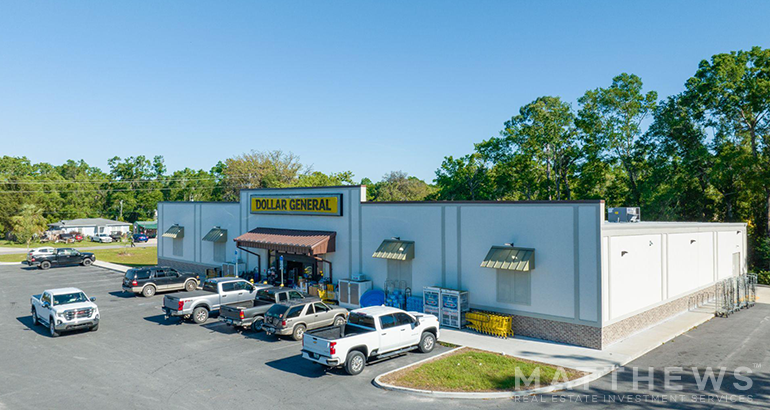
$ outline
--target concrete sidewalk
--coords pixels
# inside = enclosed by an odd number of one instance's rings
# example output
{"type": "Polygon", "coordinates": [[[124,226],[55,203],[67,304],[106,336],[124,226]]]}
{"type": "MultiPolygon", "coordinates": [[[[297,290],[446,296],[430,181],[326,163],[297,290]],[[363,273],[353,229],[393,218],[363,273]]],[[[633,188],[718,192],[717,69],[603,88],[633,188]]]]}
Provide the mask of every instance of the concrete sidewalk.
{"type": "Polygon", "coordinates": [[[107,262],[97,260],[92,264],[95,266],[123,273],[127,272],[131,267],[124,265],[123,265],[107,262]]]}
{"type": "MultiPolygon", "coordinates": [[[[611,345],[603,350],[599,350],[562,344],[535,339],[519,337],[508,339],[501,339],[467,330],[458,330],[442,328],[440,341],[495,352],[544,363],[581,370],[592,373],[605,372],[628,363],[695,327],[700,325],[711,319],[720,320],[730,320],[722,318],[714,318],[714,304],[708,304],[697,309],[685,312],[611,345]]],[[[770,303],[770,287],[757,287],[757,303],[770,303]]]]}

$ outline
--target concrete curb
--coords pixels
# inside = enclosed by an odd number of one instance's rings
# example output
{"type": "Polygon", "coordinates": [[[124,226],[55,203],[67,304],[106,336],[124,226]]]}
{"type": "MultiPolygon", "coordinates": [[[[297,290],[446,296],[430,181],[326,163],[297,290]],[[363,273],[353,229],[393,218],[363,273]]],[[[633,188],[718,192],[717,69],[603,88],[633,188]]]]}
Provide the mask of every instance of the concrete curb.
{"type": "Polygon", "coordinates": [[[460,346],[444,353],[389,371],[378,376],[374,379],[373,384],[377,387],[385,390],[402,392],[415,395],[439,398],[462,399],[509,399],[515,397],[527,396],[569,389],[594,381],[608,374],[616,368],[616,366],[610,366],[580,378],[566,382],[528,390],[505,392],[454,392],[434,391],[408,388],[393,385],[383,382],[381,378],[393,373],[431,361],[454,352],[465,346],[460,346]]]}
{"type": "Polygon", "coordinates": [[[21,262],[0,262],[0,265],[5,266],[9,266],[20,265],[24,264],[21,262]]]}

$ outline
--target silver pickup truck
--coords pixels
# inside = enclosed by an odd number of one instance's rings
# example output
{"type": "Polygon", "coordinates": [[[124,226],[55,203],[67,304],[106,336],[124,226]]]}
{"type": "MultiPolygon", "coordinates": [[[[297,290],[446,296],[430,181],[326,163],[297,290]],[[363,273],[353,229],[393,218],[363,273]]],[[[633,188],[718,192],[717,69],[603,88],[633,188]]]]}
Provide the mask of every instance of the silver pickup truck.
{"type": "Polygon", "coordinates": [[[211,314],[219,311],[220,307],[224,305],[231,306],[241,304],[247,304],[254,299],[258,290],[267,286],[255,285],[243,279],[230,277],[209,279],[205,281],[201,290],[190,292],[181,292],[165,295],[162,307],[167,319],[173,316],[180,316],[186,319],[191,318],[196,323],[200,324],[206,322],[211,314]]]}

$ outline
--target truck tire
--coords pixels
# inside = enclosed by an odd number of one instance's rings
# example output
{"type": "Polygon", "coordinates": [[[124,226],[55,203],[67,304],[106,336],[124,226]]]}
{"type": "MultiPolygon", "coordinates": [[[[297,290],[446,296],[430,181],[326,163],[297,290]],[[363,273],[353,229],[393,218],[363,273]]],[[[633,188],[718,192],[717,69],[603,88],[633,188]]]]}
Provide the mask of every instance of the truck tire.
{"type": "Polygon", "coordinates": [[[195,323],[200,324],[204,323],[208,320],[209,316],[209,310],[204,307],[198,307],[193,310],[192,318],[195,323]]]}
{"type": "Polygon", "coordinates": [[[190,280],[185,283],[185,291],[190,292],[194,291],[197,287],[197,283],[193,280],[190,280]]]}
{"type": "Polygon", "coordinates": [[[254,321],[251,326],[251,329],[256,332],[261,331],[263,327],[264,322],[264,318],[260,316],[256,316],[258,317],[255,317],[254,321]]]}
{"type": "Polygon", "coordinates": [[[82,265],[85,266],[89,266],[94,262],[89,258],[87,258],[83,260],[82,265]]]}
{"type": "Polygon", "coordinates": [[[45,270],[49,269],[51,267],[51,263],[48,261],[42,261],[40,265],[40,269],[45,270]]]}
{"type": "Polygon", "coordinates": [[[151,297],[155,295],[156,291],[156,289],[154,285],[146,285],[142,290],[142,295],[145,297],[151,297]]]}
{"type": "Polygon", "coordinates": [[[353,351],[348,353],[345,364],[345,368],[346,372],[350,375],[358,375],[363,371],[366,364],[366,359],[363,353],[359,351],[353,351]]]}
{"type": "Polygon", "coordinates": [[[59,336],[59,334],[55,329],[55,320],[52,316],[50,319],[49,317],[49,332],[51,337],[55,337],[54,338],[59,336]]]}
{"type": "Polygon", "coordinates": [[[341,326],[345,324],[346,323],[346,319],[342,316],[336,316],[333,322],[333,326],[341,326]]]}
{"type": "Polygon", "coordinates": [[[37,310],[33,307],[31,311],[32,317],[32,322],[33,326],[36,326],[40,324],[36,311],[37,310]]]}
{"type": "Polygon", "coordinates": [[[434,334],[429,332],[423,332],[418,347],[421,353],[429,353],[434,349],[436,340],[434,334]]]}
{"type": "Polygon", "coordinates": [[[303,340],[306,328],[305,325],[299,324],[294,327],[292,334],[292,338],[296,341],[300,341],[303,340]]]}

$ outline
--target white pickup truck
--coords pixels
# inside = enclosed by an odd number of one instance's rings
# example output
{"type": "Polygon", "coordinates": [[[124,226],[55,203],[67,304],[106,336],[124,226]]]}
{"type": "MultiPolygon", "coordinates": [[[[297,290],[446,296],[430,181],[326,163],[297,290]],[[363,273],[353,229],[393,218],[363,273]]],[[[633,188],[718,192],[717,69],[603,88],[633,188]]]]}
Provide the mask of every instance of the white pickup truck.
{"type": "Polygon", "coordinates": [[[417,349],[424,353],[432,351],[439,336],[439,320],[433,315],[414,312],[407,312],[393,307],[377,306],[352,310],[346,325],[330,327],[307,332],[303,339],[302,357],[328,367],[344,367],[348,374],[356,375],[362,372],[367,362],[394,356],[417,349]]]}
{"type": "Polygon", "coordinates": [[[58,289],[45,290],[42,294],[32,296],[30,301],[33,325],[45,324],[49,327],[50,335],[55,338],[63,331],[67,331],[87,328],[92,331],[98,331],[100,314],[94,298],[90,298],[81,290],[77,288],[62,288],[58,289]]]}

